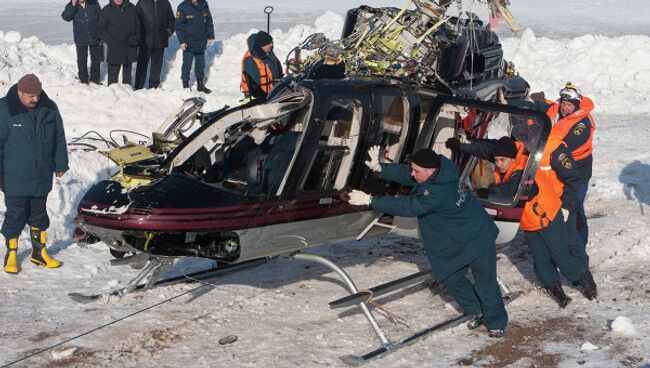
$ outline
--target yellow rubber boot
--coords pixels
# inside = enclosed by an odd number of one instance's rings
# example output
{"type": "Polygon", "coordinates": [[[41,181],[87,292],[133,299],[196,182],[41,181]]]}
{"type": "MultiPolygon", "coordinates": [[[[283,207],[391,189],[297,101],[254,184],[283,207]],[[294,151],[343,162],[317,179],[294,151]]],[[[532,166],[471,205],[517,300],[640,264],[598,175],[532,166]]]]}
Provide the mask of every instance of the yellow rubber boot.
{"type": "Polygon", "coordinates": [[[46,231],[33,227],[31,227],[30,235],[31,233],[32,252],[30,258],[31,262],[38,265],[44,266],[48,268],[56,268],[60,266],[60,261],[50,257],[46,251],[45,245],[46,243],[46,231]]]}
{"type": "Polygon", "coordinates": [[[5,256],[4,265],[4,272],[15,274],[19,272],[17,256],[18,240],[17,238],[12,238],[7,240],[7,252],[5,256]]]}

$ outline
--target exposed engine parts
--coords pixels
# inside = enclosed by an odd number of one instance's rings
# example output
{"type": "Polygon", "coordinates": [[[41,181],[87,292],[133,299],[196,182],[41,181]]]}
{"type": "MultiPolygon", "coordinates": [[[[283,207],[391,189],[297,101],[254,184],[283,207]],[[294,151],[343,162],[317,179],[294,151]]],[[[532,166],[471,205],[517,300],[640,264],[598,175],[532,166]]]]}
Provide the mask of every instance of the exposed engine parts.
{"type": "MultiPolygon", "coordinates": [[[[503,60],[503,53],[497,36],[474,13],[466,13],[463,17],[446,15],[452,0],[441,0],[437,3],[421,0],[412,0],[405,8],[375,8],[363,6],[348,11],[340,40],[329,40],[322,34],[313,34],[308,37],[286,57],[289,73],[303,73],[305,78],[381,77],[430,87],[447,89],[454,94],[463,94],[458,88],[514,74],[513,66],[503,60]],[[306,59],[302,60],[302,51],[314,51],[306,59]]],[[[507,10],[505,1],[489,0],[493,15],[497,14],[516,26],[516,24],[507,10]]]]}

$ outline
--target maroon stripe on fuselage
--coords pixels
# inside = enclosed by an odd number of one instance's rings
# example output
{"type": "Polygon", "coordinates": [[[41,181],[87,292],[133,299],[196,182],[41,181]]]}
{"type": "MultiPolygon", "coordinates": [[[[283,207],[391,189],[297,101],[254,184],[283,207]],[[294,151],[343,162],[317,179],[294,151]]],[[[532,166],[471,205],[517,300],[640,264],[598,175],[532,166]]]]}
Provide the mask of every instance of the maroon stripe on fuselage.
{"type": "Polygon", "coordinates": [[[198,219],[190,216],[186,219],[163,219],[151,220],[149,216],[138,215],[114,214],[110,215],[102,214],[98,216],[79,214],[77,218],[86,223],[115,229],[128,230],[173,231],[195,231],[229,229],[229,230],[250,228],[288,222],[335,216],[349,213],[360,212],[357,207],[341,202],[327,207],[309,208],[301,208],[265,213],[260,213],[249,216],[212,219],[198,219]]]}

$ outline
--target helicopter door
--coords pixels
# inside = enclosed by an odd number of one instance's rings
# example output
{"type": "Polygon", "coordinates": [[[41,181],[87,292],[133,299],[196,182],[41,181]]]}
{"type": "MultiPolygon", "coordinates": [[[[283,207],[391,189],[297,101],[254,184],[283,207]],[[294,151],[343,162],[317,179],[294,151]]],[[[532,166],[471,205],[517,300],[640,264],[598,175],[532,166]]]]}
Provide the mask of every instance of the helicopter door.
{"type": "MultiPolygon", "coordinates": [[[[452,98],[445,99],[437,114],[428,125],[422,128],[434,132],[425,140],[419,139],[415,148],[429,147],[446,155],[454,160],[461,170],[460,186],[475,192],[480,188],[488,189],[480,191],[484,196],[478,199],[500,229],[497,244],[506,243],[513,239],[518,229],[520,217],[550,130],[551,125],[546,115],[538,111],[517,108],[505,105],[452,98]],[[484,143],[493,142],[504,136],[512,137],[517,143],[520,152],[512,163],[515,169],[507,173],[495,166],[489,150],[473,149],[484,143]],[[453,125],[453,135],[467,145],[473,143],[471,152],[455,153],[438,149],[450,136],[449,129],[453,125]],[[514,171],[519,171],[520,175],[514,175],[514,171]],[[500,183],[496,182],[496,177],[500,177],[500,183]]],[[[407,236],[416,236],[416,220],[395,217],[394,224],[398,226],[397,233],[407,236]]]]}
{"type": "MultiPolygon", "coordinates": [[[[380,147],[380,163],[398,163],[403,161],[406,153],[405,151],[410,128],[409,119],[410,105],[407,97],[403,96],[400,90],[376,90],[374,97],[375,103],[374,120],[369,129],[366,144],[367,148],[377,145],[380,147]]],[[[380,190],[388,184],[379,178],[379,176],[373,173],[364,165],[364,176],[361,182],[360,189],[366,191],[371,192],[380,190]]],[[[362,162],[368,159],[364,151],[362,158],[362,162]]]]}

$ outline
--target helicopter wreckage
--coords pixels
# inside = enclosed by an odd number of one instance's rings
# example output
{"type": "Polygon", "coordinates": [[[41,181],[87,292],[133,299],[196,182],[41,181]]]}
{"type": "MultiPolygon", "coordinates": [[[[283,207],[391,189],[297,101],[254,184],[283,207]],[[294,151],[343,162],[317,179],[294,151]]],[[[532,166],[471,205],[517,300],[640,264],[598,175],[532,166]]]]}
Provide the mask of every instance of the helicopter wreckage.
{"type": "MultiPolygon", "coordinates": [[[[516,194],[512,197],[492,196],[480,200],[500,228],[498,243],[511,241],[518,228],[521,211],[552,125],[544,113],[510,106],[503,101],[527,98],[529,84],[514,73],[513,65],[505,61],[499,39],[473,13],[461,18],[446,15],[450,2],[413,1],[405,9],[359,7],[348,12],[340,40],[330,41],[320,34],[310,36],[287,56],[288,75],[278,82],[266,100],[256,100],[210,112],[203,111],[204,98],[190,98],[154,132],[145,144],[129,143],[119,147],[114,141],[106,155],[120,167],[115,175],[90,187],[78,206],[74,236],[80,241],[106,243],[116,258],[111,263],[143,268],[139,275],[112,295],[208,277],[257,265],[275,256],[313,261],[332,269],[344,280],[350,295],[329,304],[333,308],[359,306],[383,345],[369,354],[343,357],[347,363],[359,364],[409,344],[433,332],[462,323],[467,317],[460,315],[398,341],[389,340],[368,306],[368,291],[360,292],[345,271],[323,257],[304,253],[305,248],[389,232],[418,238],[416,220],[392,217],[347,204],[346,192],[352,187],[376,194],[398,194],[403,188],[383,182],[363,165],[368,147],[380,145],[384,162],[401,162],[412,152],[427,146],[454,159],[462,171],[461,184],[471,190],[481,187],[492,175],[478,159],[462,155],[454,156],[443,144],[448,138],[513,136],[524,144],[530,154],[516,194]],[[198,257],[216,260],[217,268],[192,274],[190,278],[161,279],[179,257],[198,257]]],[[[375,297],[428,280],[432,273],[425,271],[369,289],[375,297]]],[[[72,298],[83,303],[99,299],[101,295],[72,294],[72,298]]],[[[519,296],[502,284],[507,301],[519,296]]],[[[89,143],[77,139],[71,145],[88,149],[89,143]]]]}

